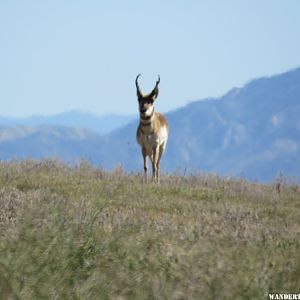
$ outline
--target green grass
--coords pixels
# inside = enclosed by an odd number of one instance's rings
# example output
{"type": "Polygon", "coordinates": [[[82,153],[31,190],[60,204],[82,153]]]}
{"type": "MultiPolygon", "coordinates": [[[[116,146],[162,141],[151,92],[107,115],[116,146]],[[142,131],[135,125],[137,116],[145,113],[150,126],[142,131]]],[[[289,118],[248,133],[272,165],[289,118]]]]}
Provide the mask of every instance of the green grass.
{"type": "Polygon", "coordinates": [[[281,181],[281,193],[277,192],[275,186],[250,183],[244,180],[232,180],[210,175],[185,176],[163,175],[159,186],[141,184],[142,176],[138,174],[125,174],[120,168],[110,173],[95,169],[83,162],[76,168],[71,168],[56,161],[20,161],[0,164],[0,299],[221,299],[268,299],[268,292],[287,293],[300,293],[300,188],[281,181]]]}

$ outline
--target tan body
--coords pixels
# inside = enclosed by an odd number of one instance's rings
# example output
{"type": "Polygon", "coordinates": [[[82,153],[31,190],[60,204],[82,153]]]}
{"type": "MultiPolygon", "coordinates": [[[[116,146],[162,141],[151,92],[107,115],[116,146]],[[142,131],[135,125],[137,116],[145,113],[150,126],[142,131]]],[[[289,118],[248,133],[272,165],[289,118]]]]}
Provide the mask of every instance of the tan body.
{"type": "Polygon", "coordinates": [[[159,183],[159,173],[160,161],[163,154],[165,150],[168,138],[169,128],[166,118],[162,114],[158,113],[154,113],[150,125],[143,125],[143,120],[141,119],[136,133],[137,141],[141,147],[144,163],[145,181],[147,181],[147,157],[149,157],[152,163],[152,181],[159,183]]]}
{"type": "Polygon", "coordinates": [[[142,155],[143,155],[145,181],[147,182],[147,157],[149,157],[151,161],[152,165],[152,181],[159,184],[159,177],[160,161],[165,150],[168,138],[169,128],[168,122],[163,114],[154,111],[154,101],[158,94],[158,88],[157,88],[159,81],[157,82],[154,90],[148,95],[143,95],[139,89],[137,81],[139,75],[136,80],[138,100],[139,101],[140,117],[140,122],[137,131],[136,136],[138,144],[141,146],[142,155]]]}

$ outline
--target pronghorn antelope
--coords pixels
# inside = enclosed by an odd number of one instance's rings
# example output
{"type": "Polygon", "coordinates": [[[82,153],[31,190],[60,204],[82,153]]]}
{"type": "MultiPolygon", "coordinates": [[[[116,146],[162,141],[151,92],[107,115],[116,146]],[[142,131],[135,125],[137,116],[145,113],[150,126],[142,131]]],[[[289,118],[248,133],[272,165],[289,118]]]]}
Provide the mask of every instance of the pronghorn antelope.
{"type": "Polygon", "coordinates": [[[149,157],[152,163],[152,181],[155,183],[159,183],[159,173],[160,161],[166,147],[168,136],[169,130],[169,126],[166,119],[163,114],[154,111],[154,102],[158,95],[158,86],[160,82],[160,78],[159,75],[155,86],[151,93],[144,95],[139,88],[138,81],[140,74],[136,78],[135,83],[136,83],[138,102],[139,102],[140,122],[137,131],[136,135],[137,141],[141,147],[143,157],[145,182],[147,182],[147,156],[149,157]]]}

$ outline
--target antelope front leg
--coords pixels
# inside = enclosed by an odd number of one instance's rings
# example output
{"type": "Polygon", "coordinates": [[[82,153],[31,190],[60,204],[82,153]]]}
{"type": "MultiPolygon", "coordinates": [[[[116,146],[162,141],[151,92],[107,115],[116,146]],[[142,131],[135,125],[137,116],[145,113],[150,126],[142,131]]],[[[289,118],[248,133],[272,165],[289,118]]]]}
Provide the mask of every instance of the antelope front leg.
{"type": "Polygon", "coordinates": [[[158,147],[154,147],[153,150],[152,168],[152,182],[154,183],[158,183],[157,170],[157,165],[159,154],[158,147]]]}
{"type": "Polygon", "coordinates": [[[157,171],[156,169],[157,175],[156,174],[157,178],[157,182],[159,185],[160,181],[160,161],[162,157],[164,151],[164,147],[166,146],[162,145],[159,148],[159,150],[157,162],[157,171]]]}
{"type": "Polygon", "coordinates": [[[147,175],[147,168],[148,170],[147,165],[147,158],[146,151],[143,147],[142,152],[143,156],[144,170],[144,179],[146,184],[148,180],[147,175]]]}

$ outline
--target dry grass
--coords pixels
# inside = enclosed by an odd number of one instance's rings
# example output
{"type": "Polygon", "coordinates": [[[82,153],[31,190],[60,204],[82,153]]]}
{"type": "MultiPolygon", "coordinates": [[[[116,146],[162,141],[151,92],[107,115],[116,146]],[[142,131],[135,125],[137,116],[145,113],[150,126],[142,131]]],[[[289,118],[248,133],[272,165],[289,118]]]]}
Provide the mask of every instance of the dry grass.
{"type": "Polygon", "coordinates": [[[0,299],[201,299],[268,299],[268,292],[300,292],[300,191],[297,185],[280,181],[280,192],[277,185],[264,185],[206,175],[188,176],[163,175],[161,186],[143,185],[139,174],[125,174],[120,167],[110,173],[93,168],[83,161],[77,168],[71,168],[57,161],[20,161],[0,164],[0,299]]]}

